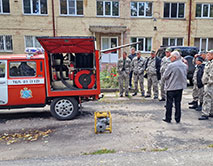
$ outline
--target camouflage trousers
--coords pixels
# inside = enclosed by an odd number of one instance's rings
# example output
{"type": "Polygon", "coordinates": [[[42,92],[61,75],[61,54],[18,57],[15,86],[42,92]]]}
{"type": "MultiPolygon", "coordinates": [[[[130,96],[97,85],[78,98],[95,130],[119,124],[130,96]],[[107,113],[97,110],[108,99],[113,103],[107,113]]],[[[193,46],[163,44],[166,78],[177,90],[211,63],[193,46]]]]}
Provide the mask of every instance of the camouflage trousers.
{"type": "Polygon", "coordinates": [[[203,101],[202,114],[208,116],[209,116],[209,114],[213,115],[213,85],[208,86],[207,84],[204,88],[204,94],[203,101]]]}
{"type": "Polygon", "coordinates": [[[123,89],[124,86],[124,82],[125,84],[125,94],[128,95],[129,91],[129,87],[128,89],[129,83],[129,74],[126,74],[125,72],[121,72],[123,73],[120,73],[118,78],[119,82],[119,91],[122,96],[124,92],[124,87],[123,89]]]}
{"type": "Polygon", "coordinates": [[[161,87],[161,97],[162,99],[166,99],[166,93],[164,89],[165,84],[165,80],[161,80],[160,89],[161,87]]]}
{"type": "Polygon", "coordinates": [[[198,99],[200,103],[203,103],[204,91],[204,87],[203,87],[199,89],[198,90],[198,99]]]}
{"type": "Polygon", "coordinates": [[[193,88],[192,94],[193,100],[194,101],[198,101],[199,97],[197,96],[199,96],[198,93],[199,95],[199,90],[197,86],[198,85],[194,83],[193,88]]]}
{"type": "Polygon", "coordinates": [[[151,97],[151,88],[153,85],[153,92],[155,97],[158,97],[158,82],[157,75],[151,75],[147,74],[148,88],[147,95],[150,95],[151,97]]]}
{"type": "Polygon", "coordinates": [[[194,84],[193,88],[192,97],[193,97],[193,101],[200,101],[198,102],[203,103],[204,89],[204,87],[200,88],[197,87],[197,84],[194,84]]]}
{"type": "Polygon", "coordinates": [[[138,82],[139,82],[141,90],[141,94],[144,94],[144,74],[143,73],[141,74],[135,74],[134,72],[134,88],[135,86],[134,92],[137,93],[138,91],[138,82]]]}

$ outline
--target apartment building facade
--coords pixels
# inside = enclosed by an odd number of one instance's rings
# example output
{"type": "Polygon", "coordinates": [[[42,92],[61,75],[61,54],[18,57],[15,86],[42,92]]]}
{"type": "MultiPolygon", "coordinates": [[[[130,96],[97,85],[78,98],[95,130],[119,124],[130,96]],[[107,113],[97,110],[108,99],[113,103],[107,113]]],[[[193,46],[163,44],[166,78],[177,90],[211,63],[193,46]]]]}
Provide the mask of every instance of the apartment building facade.
{"type": "MultiPolygon", "coordinates": [[[[157,50],[161,45],[170,46],[175,45],[196,46],[201,50],[206,50],[213,49],[213,0],[0,0],[0,55],[5,54],[14,54],[23,53],[26,47],[41,47],[35,37],[38,36],[96,36],[97,49],[104,49],[136,41],[142,41],[141,44],[136,46],[136,50],[141,51],[144,56],[148,55],[152,49],[157,50]]],[[[118,62],[119,51],[104,55],[101,62],[112,63],[118,62]]]]}

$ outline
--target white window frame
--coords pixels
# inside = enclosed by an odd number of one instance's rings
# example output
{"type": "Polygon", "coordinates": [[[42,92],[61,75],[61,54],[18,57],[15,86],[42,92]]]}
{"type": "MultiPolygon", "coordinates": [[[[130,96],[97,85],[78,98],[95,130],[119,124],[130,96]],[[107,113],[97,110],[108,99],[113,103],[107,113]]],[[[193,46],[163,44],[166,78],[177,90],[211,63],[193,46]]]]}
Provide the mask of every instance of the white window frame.
{"type": "Polygon", "coordinates": [[[0,35],[1,36],[3,36],[4,48],[3,50],[0,50],[0,52],[13,52],[13,42],[12,35],[0,35]],[[12,50],[7,50],[6,47],[6,36],[11,36],[12,42],[12,50]]]}
{"type": "Polygon", "coordinates": [[[200,39],[199,47],[199,51],[202,51],[202,41],[203,39],[206,40],[206,46],[204,51],[208,51],[209,50],[208,46],[209,38],[204,38],[194,37],[200,39]]]}
{"type": "MultiPolygon", "coordinates": [[[[210,17],[210,9],[211,5],[213,5],[213,3],[211,4],[212,3],[196,3],[196,8],[197,10],[197,4],[201,4],[201,17],[197,17],[195,18],[209,19],[213,19],[213,17],[210,17]],[[203,16],[203,7],[204,5],[208,5],[208,16],[206,17],[203,16]]],[[[195,16],[196,14],[196,10],[195,11],[195,16]]]]}
{"type": "MultiPolygon", "coordinates": [[[[109,40],[109,45],[111,45],[111,40],[112,38],[116,38],[117,42],[117,47],[118,45],[118,36],[102,36],[101,39],[101,49],[103,49],[102,46],[102,39],[104,38],[108,38],[109,40]]],[[[113,56],[117,55],[118,57],[118,50],[116,50],[116,53],[111,52],[106,54],[110,54],[110,57],[113,56]]],[[[112,63],[111,58],[110,58],[108,63],[112,63]]],[[[105,61],[104,63],[106,63],[105,61]]],[[[104,54],[105,54],[105,53],[104,52],[104,54]]],[[[104,56],[104,55],[103,54],[103,56],[104,56]]]]}
{"type": "Polygon", "coordinates": [[[118,1],[102,0],[98,0],[96,2],[96,16],[99,17],[120,17],[120,2],[118,1]],[[112,2],[118,2],[119,3],[119,7],[118,16],[114,16],[112,15],[113,9],[112,2]],[[98,1],[101,2],[103,2],[103,15],[97,15],[97,3],[98,1]],[[111,10],[110,8],[111,12],[110,15],[105,15],[105,4],[106,2],[110,2],[111,6],[111,10]]]}
{"type": "Polygon", "coordinates": [[[41,4],[41,0],[39,0],[39,13],[33,13],[33,2],[32,1],[34,0],[30,0],[31,13],[24,13],[24,0],[22,0],[23,5],[22,6],[23,10],[22,8],[23,12],[23,15],[34,15],[47,16],[48,14],[48,0],[46,0],[47,2],[47,14],[41,14],[41,7],[40,9],[41,4]]]}
{"type": "Polygon", "coordinates": [[[166,19],[185,19],[185,14],[186,10],[185,12],[186,8],[185,2],[164,2],[164,7],[165,5],[165,3],[169,3],[170,5],[169,12],[169,17],[164,17],[164,12],[163,14],[163,18],[166,19]],[[180,4],[183,3],[184,5],[184,17],[183,18],[179,18],[178,16],[179,12],[179,4],[180,4]],[[171,17],[172,7],[171,3],[172,5],[172,3],[176,3],[177,5],[177,12],[176,10],[177,17],[171,17]]]}
{"type": "Polygon", "coordinates": [[[170,45],[171,41],[170,43],[171,39],[175,39],[175,45],[173,46],[178,46],[177,43],[177,39],[182,39],[182,46],[184,46],[184,38],[182,37],[163,37],[162,40],[162,46],[163,44],[163,39],[168,39],[168,46],[172,46],[170,45]]]}
{"type": "Polygon", "coordinates": [[[151,53],[152,47],[153,49],[152,37],[130,37],[130,44],[132,42],[131,38],[136,38],[136,42],[140,41],[139,40],[139,39],[143,39],[143,42],[144,50],[138,50],[138,44],[136,45],[136,49],[134,50],[139,51],[141,51],[141,53],[151,53]],[[147,38],[151,38],[151,47],[150,51],[146,51],[145,49],[146,45],[146,40],[147,38]]]}
{"type": "MultiPolygon", "coordinates": [[[[60,0],[59,1],[59,13],[60,11],[59,15],[62,16],[84,16],[84,5],[83,8],[83,14],[77,14],[77,0],[73,0],[75,1],[75,14],[69,14],[69,4],[68,6],[69,1],[68,3],[69,0],[65,0],[67,1],[67,14],[61,14],[61,8],[60,4],[61,6],[60,0]]],[[[82,0],[83,2],[84,4],[84,0],[82,0]]]]}
{"type": "MultiPolygon", "coordinates": [[[[0,4],[1,10],[0,14],[10,14],[10,11],[9,13],[5,12],[3,12],[3,4],[2,0],[0,0],[0,2],[1,6],[0,4]]],[[[10,8],[10,0],[9,2],[9,10],[10,8]]]]}
{"type": "Polygon", "coordinates": [[[151,1],[142,2],[138,1],[140,2],[136,1],[131,1],[130,4],[130,16],[133,18],[152,18],[153,16],[153,2],[151,1]],[[131,3],[133,2],[137,3],[137,16],[132,16],[131,13],[131,3]],[[151,10],[152,16],[146,16],[146,9],[145,11],[147,3],[152,3],[152,12],[151,10]],[[139,16],[139,3],[144,3],[144,16],[139,16]]]}
{"type": "MultiPolygon", "coordinates": [[[[36,37],[38,36],[25,35],[24,38],[25,46],[25,50],[27,48],[26,45],[27,44],[26,41],[26,37],[32,37],[33,39],[33,47],[35,47],[35,42],[36,44],[36,37]]],[[[44,48],[42,46],[40,47],[36,47],[37,48],[44,48]]]]}

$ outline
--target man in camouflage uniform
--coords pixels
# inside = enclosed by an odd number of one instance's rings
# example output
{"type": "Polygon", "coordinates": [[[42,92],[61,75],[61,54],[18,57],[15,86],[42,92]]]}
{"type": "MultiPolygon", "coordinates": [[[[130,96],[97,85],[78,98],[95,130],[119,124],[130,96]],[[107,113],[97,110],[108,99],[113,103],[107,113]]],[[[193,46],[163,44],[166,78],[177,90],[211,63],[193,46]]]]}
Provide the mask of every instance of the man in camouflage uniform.
{"type": "Polygon", "coordinates": [[[195,101],[195,104],[192,106],[188,108],[192,109],[196,109],[197,111],[201,111],[202,109],[203,99],[203,95],[204,89],[202,81],[203,72],[205,67],[205,64],[203,64],[204,59],[200,56],[197,56],[196,61],[195,59],[196,67],[196,68],[194,72],[193,79],[193,83],[194,85],[193,90],[194,90],[193,93],[193,101],[195,101]],[[198,105],[198,100],[200,103],[199,107],[198,105]],[[194,91],[196,91],[196,95],[195,97],[195,93],[194,91]]]}
{"type": "Polygon", "coordinates": [[[156,54],[154,50],[151,51],[151,56],[147,59],[145,67],[147,75],[148,86],[148,90],[146,96],[145,96],[146,98],[151,97],[151,88],[153,85],[154,99],[158,99],[158,80],[160,80],[160,71],[161,61],[157,56],[156,58],[156,54]]]}
{"type": "MultiPolygon", "coordinates": [[[[192,93],[193,101],[188,103],[188,104],[193,106],[189,107],[189,108],[196,109],[198,106],[199,93],[199,89],[198,88],[194,83],[195,80],[197,80],[193,78],[193,91],[192,93]]],[[[208,63],[206,61],[206,56],[205,52],[200,52],[200,53],[195,55],[193,59],[193,65],[194,63],[196,68],[196,58],[200,56],[204,59],[204,63],[203,61],[204,64],[208,63]]]]}
{"type": "Polygon", "coordinates": [[[205,66],[204,72],[203,76],[202,81],[204,85],[204,96],[203,100],[202,115],[199,119],[200,120],[207,120],[209,116],[210,117],[213,117],[213,50],[212,50],[208,52],[207,57],[208,62],[205,66]]]}
{"type": "Polygon", "coordinates": [[[123,97],[123,91],[124,93],[123,85],[124,81],[125,83],[125,96],[128,96],[129,90],[128,86],[129,82],[129,76],[131,64],[131,60],[127,57],[127,52],[124,51],[123,53],[123,57],[122,57],[118,60],[117,71],[118,69],[119,78],[118,76],[119,81],[119,85],[120,97],[123,97]]]}
{"type": "Polygon", "coordinates": [[[136,55],[138,56],[134,57],[131,63],[131,68],[133,72],[134,81],[134,85],[135,89],[134,90],[134,94],[131,96],[136,96],[138,91],[138,80],[140,85],[141,91],[141,96],[144,96],[144,76],[145,64],[145,60],[142,56],[141,58],[141,53],[139,50],[136,55]]]}
{"type": "MultiPolygon", "coordinates": [[[[133,46],[130,51],[131,51],[131,53],[128,57],[131,61],[135,58],[133,57],[136,57],[135,49],[133,46]]],[[[132,79],[133,71],[130,71],[129,78],[129,89],[132,89],[132,79]]]]}
{"type": "MultiPolygon", "coordinates": [[[[167,48],[165,52],[166,56],[163,57],[161,62],[161,66],[160,70],[161,76],[162,77],[167,67],[171,62],[169,57],[171,56],[171,50],[172,52],[171,48],[167,48]]],[[[161,86],[160,84],[161,88],[161,100],[159,101],[165,101],[166,97],[165,91],[164,88],[165,84],[165,80],[162,80],[161,78],[161,86]]]]}

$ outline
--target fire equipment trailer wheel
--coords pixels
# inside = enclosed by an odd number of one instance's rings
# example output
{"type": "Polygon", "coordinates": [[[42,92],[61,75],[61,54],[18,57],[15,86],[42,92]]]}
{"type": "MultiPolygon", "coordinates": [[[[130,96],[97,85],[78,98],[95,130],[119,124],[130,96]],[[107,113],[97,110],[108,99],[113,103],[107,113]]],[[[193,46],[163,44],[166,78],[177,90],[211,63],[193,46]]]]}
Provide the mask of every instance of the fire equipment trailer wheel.
{"type": "Polygon", "coordinates": [[[50,109],[51,113],[56,119],[61,120],[70,120],[72,119],[77,115],[78,111],[78,103],[75,98],[67,98],[69,97],[65,98],[65,97],[63,98],[58,98],[54,99],[50,106],[50,109]]]}

